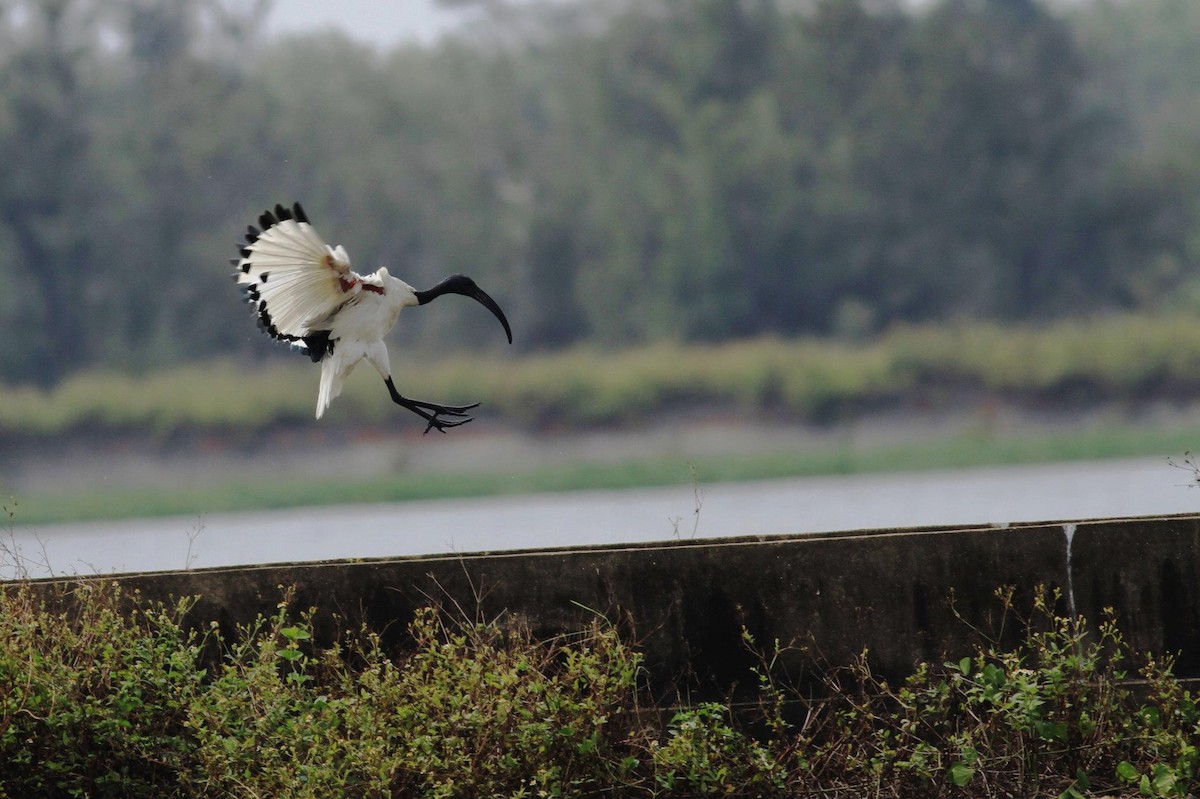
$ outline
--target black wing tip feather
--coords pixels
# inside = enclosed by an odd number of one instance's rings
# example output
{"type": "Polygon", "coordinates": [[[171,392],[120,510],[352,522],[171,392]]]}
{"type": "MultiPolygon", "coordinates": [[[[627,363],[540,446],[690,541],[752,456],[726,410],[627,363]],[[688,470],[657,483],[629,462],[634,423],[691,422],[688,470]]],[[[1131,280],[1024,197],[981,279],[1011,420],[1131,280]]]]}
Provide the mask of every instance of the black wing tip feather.
{"type": "Polygon", "coordinates": [[[275,225],[283,221],[294,220],[300,223],[311,224],[307,215],[299,202],[294,202],[290,208],[285,207],[281,203],[277,203],[274,208],[265,210],[257,219],[259,229],[252,225],[248,227],[247,238],[251,243],[255,240],[264,232],[275,225]]]}
{"type": "MultiPolygon", "coordinates": [[[[309,224],[309,220],[303,208],[299,202],[294,202],[290,208],[278,203],[274,206],[273,213],[274,218],[278,221],[284,221],[293,220],[297,222],[309,224]]],[[[268,211],[267,215],[272,214],[272,211],[268,211]]]]}

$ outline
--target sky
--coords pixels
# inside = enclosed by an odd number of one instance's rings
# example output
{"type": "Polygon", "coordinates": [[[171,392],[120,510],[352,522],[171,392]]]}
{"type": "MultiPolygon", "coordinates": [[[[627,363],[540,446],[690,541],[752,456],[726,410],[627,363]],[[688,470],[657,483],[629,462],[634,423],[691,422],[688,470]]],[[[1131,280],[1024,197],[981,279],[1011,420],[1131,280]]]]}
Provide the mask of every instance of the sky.
{"type": "Polygon", "coordinates": [[[393,0],[382,2],[378,0],[276,0],[267,19],[267,29],[272,34],[318,31],[324,29],[336,28],[356,38],[384,46],[388,46],[407,41],[429,41],[453,22],[455,16],[438,8],[434,0],[393,0]]]}

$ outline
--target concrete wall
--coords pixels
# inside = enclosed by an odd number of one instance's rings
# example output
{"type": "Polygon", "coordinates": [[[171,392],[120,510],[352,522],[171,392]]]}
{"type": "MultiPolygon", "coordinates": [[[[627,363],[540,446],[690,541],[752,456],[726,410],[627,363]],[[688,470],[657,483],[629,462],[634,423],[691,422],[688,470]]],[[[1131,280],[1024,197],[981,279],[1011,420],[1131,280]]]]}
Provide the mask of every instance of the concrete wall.
{"type": "Polygon", "coordinates": [[[1095,619],[1106,606],[1117,609],[1121,629],[1137,648],[1178,654],[1177,675],[1200,679],[1200,517],[1187,516],[1158,519],[1111,520],[1081,523],[1076,530],[1071,547],[1071,574],[1077,611],[1095,619]]]}
{"type": "Polygon", "coordinates": [[[1064,611],[1072,605],[1095,620],[1104,607],[1115,607],[1130,642],[1137,648],[1181,653],[1178,676],[1200,677],[1200,516],[1023,525],[1007,528],[902,529],[798,536],[673,542],[664,544],[251,567],[137,575],[120,578],[151,596],[201,595],[197,619],[219,619],[226,629],[273,612],[285,585],[297,586],[297,608],[319,607],[318,639],[336,635],[337,629],[363,621],[399,637],[416,608],[435,602],[489,619],[504,610],[525,615],[537,631],[547,634],[578,629],[595,609],[614,619],[630,619],[657,686],[688,671],[702,692],[720,694],[747,676],[752,660],[740,642],[743,625],[761,642],[809,643],[828,664],[845,664],[866,648],[872,666],[885,676],[902,677],[919,660],[967,653],[972,634],[966,623],[988,630],[1000,610],[992,591],[1003,584],[1017,587],[1019,603],[1027,606],[1037,584],[1062,589],[1064,611]]]}

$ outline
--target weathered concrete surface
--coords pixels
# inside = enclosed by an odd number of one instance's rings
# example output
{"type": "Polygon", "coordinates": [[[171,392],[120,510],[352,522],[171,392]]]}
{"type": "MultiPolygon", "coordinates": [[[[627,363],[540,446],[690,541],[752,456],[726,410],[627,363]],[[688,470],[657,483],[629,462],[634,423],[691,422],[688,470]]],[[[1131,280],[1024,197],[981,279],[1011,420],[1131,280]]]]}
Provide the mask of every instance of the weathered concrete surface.
{"type": "Polygon", "coordinates": [[[1178,654],[1177,675],[1200,678],[1200,517],[1175,517],[1166,519],[1137,519],[1083,523],[1076,529],[1072,543],[1072,574],[1077,611],[1097,619],[1105,607],[1116,608],[1121,629],[1139,649],[1178,654]]]}
{"type": "MultiPolygon", "coordinates": [[[[276,610],[283,586],[296,586],[296,608],[319,607],[317,638],[327,639],[362,620],[397,640],[417,608],[433,603],[460,609],[471,618],[492,618],[503,610],[523,615],[542,634],[577,630],[597,610],[612,619],[630,619],[656,686],[663,686],[685,672],[703,692],[720,694],[748,678],[753,659],[742,644],[743,626],[759,641],[806,644],[828,665],[846,664],[866,649],[871,666],[886,677],[902,677],[919,661],[967,653],[975,628],[994,629],[1000,607],[992,592],[999,586],[1016,586],[1019,603],[1027,607],[1036,585],[1063,589],[1065,611],[1072,597],[1079,611],[1097,619],[1102,607],[1115,606],[1129,640],[1136,648],[1180,652],[1178,676],[1200,676],[1200,516],[987,528],[885,530],[790,537],[748,538],[616,547],[290,565],[134,575],[117,579],[152,596],[200,595],[196,620],[218,619],[226,630],[276,610]]],[[[797,653],[788,667],[805,668],[811,660],[797,653]]]]}

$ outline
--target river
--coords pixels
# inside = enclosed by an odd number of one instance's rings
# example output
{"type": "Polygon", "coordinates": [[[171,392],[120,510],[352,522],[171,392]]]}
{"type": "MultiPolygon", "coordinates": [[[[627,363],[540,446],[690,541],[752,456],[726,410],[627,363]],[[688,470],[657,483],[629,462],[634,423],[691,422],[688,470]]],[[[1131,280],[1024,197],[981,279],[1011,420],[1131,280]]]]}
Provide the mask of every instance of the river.
{"type": "Polygon", "coordinates": [[[1,575],[13,575],[14,551],[28,576],[80,573],[87,574],[214,567],[261,563],[453,553],[629,543],[686,538],[784,534],[911,526],[1009,523],[1183,513],[1200,511],[1200,490],[1191,487],[1193,475],[1158,458],[882,474],[821,477],[613,491],[593,491],[384,504],[334,506],[261,512],[16,527],[0,538],[1,575]]]}

